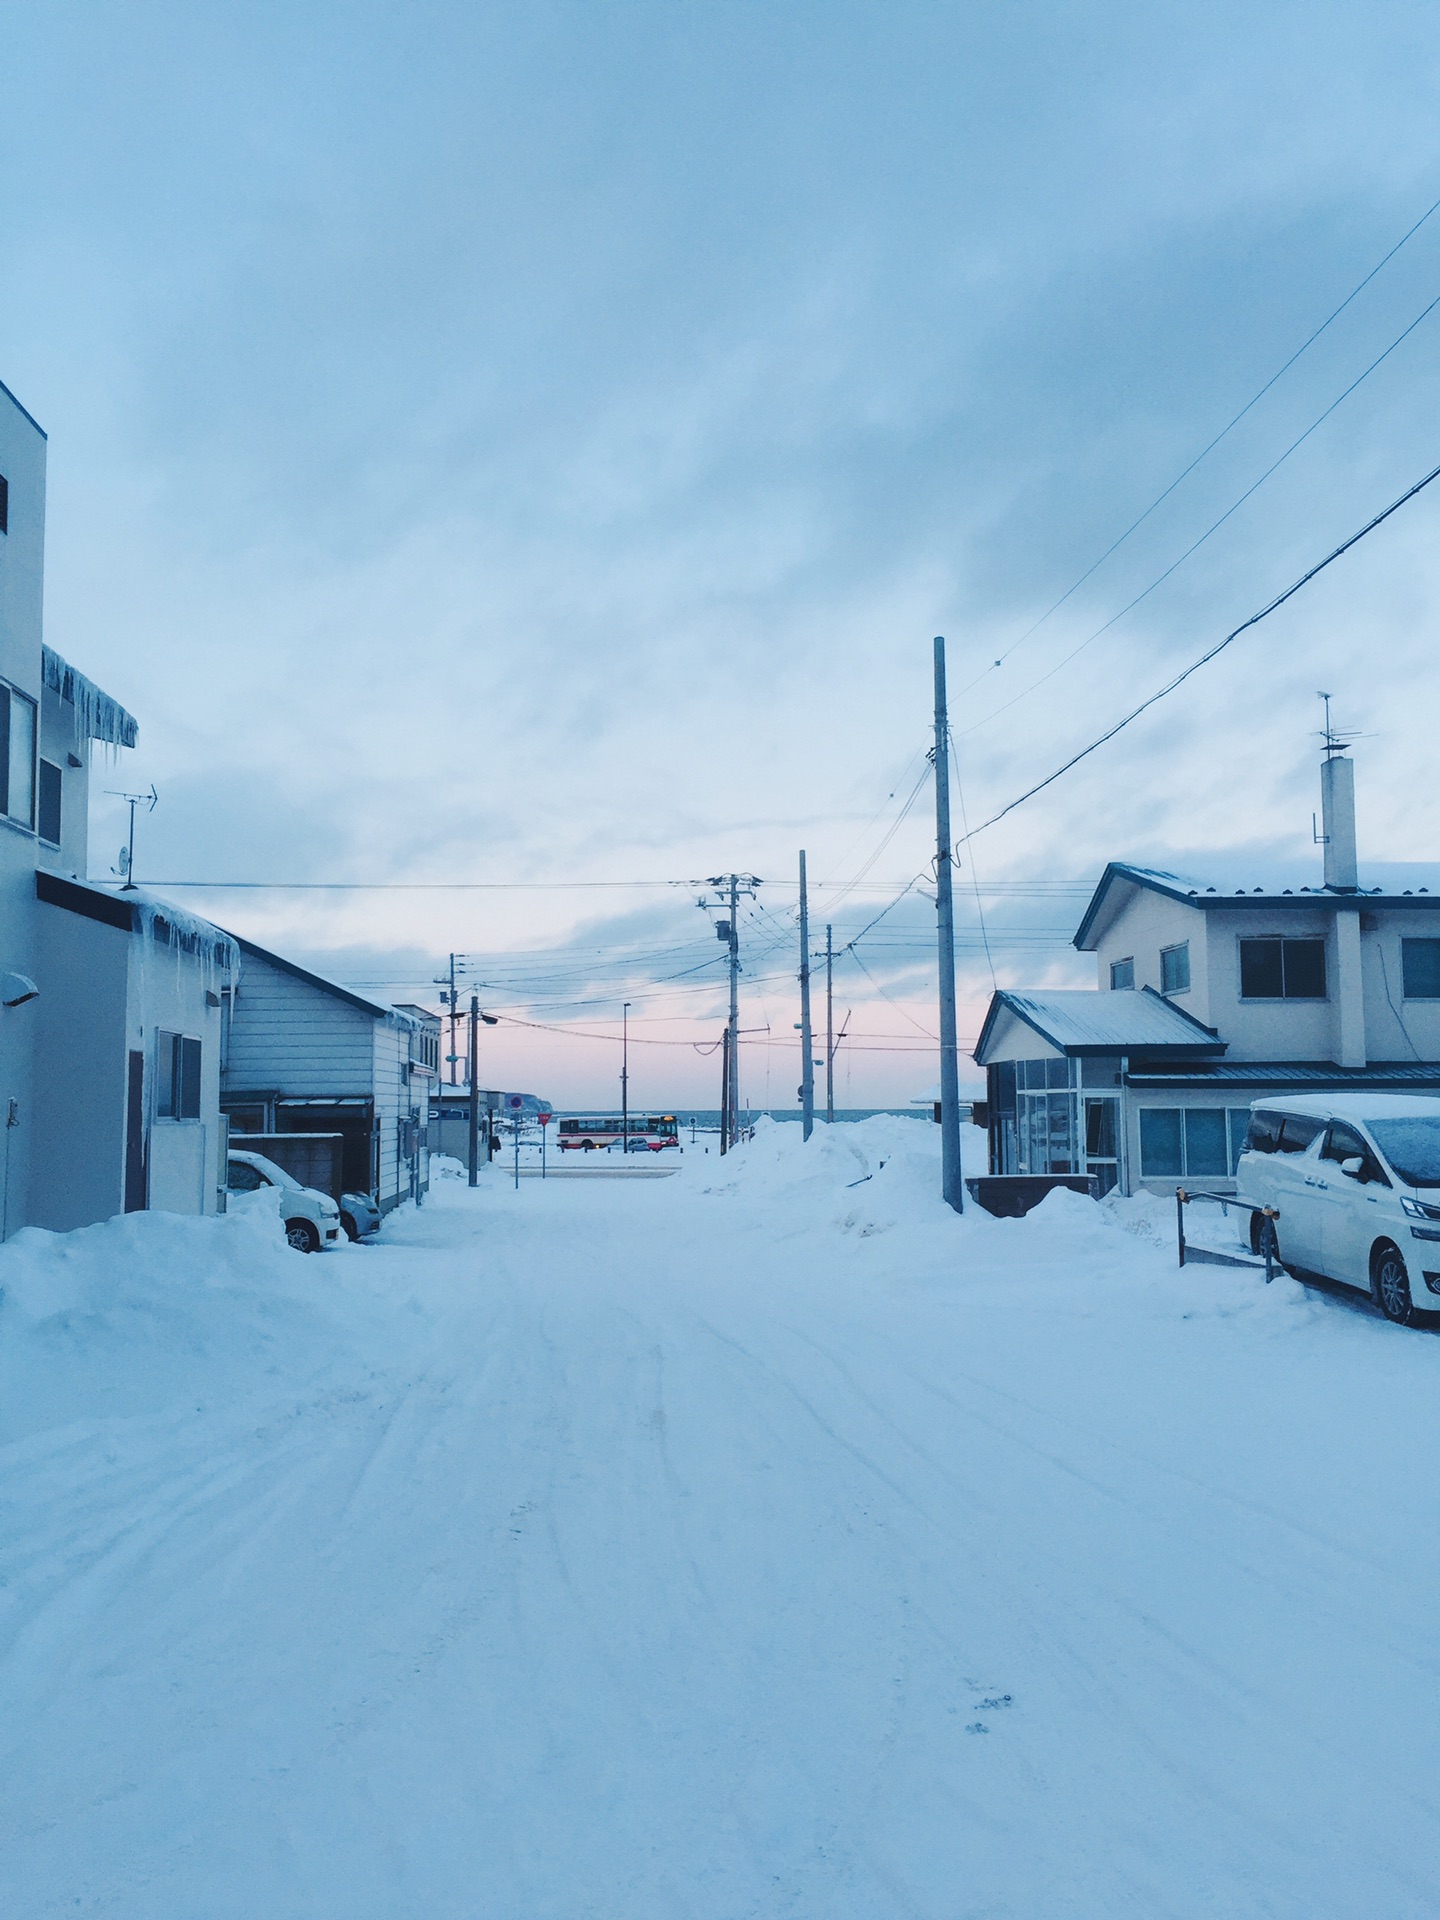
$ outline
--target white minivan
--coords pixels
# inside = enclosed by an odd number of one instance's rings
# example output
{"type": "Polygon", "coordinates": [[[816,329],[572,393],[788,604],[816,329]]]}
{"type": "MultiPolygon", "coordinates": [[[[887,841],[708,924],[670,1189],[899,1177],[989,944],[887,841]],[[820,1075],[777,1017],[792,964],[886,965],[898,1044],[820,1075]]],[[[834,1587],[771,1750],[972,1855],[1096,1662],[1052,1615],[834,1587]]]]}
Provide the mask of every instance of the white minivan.
{"type": "Polygon", "coordinates": [[[1237,1166],[1237,1198],[1251,1209],[1251,1246],[1260,1253],[1269,1234],[1276,1259],[1297,1278],[1312,1275],[1368,1291],[1387,1318],[1406,1325],[1440,1309],[1440,1097],[1337,1093],[1256,1100],[1252,1106],[1246,1145],[1237,1166]]]}
{"type": "Polygon", "coordinates": [[[308,1253],[329,1249],[338,1243],[342,1230],[339,1206],[328,1195],[302,1185],[293,1176],[262,1154],[232,1147],[228,1155],[227,1186],[229,1193],[240,1194],[269,1189],[278,1189],[278,1206],[288,1244],[297,1251],[308,1253]]]}

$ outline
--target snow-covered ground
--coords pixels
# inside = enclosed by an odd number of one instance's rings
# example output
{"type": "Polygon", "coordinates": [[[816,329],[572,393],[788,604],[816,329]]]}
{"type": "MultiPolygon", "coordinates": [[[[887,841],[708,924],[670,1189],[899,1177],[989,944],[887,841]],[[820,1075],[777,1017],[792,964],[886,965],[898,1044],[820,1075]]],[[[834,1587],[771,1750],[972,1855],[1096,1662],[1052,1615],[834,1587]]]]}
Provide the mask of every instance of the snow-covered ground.
{"type": "Polygon", "coordinates": [[[772,1125],[732,1160],[689,1153],[676,1180],[441,1183],[426,1209],[392,1216],[378,1245],[304,1259],[259,1215],[206,1222],[139,1216],[61,1239],[27,1232],[0,1252],[0,1913],[161,1920],[681,1920],[1189,1916],[1434,1916],[1440,1909],[1439,1341],[1386,1326],[1358,1304],[1222,1267],[1176,1268],[1164,1207],[1101,1207],[1060,1194],[1024,1223],[949,1215],[937,1200],[936,1128],[884,1117],[816,1136],[772,1125]]]}

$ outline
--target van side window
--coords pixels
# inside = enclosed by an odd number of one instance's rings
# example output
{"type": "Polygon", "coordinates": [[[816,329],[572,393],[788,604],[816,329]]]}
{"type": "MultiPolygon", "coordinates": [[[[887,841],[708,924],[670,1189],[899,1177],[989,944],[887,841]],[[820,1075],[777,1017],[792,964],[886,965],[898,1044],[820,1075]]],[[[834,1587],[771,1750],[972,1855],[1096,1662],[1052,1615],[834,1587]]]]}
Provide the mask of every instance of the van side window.
{"type": "Polygon", "coordinates": [[[1325,1120],[1308,1116],[1284,1114],[1282,1121],[1278,1150],[1283,1153],[1303,1153],[1325,1128],[1325,1120]]]}
{"type": "Polygon", "coordinates": [[[1321,1151],[1321,1158],[1338,1164],[1350,1159],[1360,1158],[1364,1163],[1360,1177],[1361,1183],[1391,1184],[1380,1165],[1374,1152],[1363,1138],[1351,1128],[1339,1123],[1332,1123],[1321,1151]]]}
{"type": "Polygon", "coordinates": [[[1282,1116],[1273,1112],[1253,1111],[1250,1116],[1245,1142],[1246,1150],[1264,1153],[1275,1153],[1279,1148],[1282,1116]]]}

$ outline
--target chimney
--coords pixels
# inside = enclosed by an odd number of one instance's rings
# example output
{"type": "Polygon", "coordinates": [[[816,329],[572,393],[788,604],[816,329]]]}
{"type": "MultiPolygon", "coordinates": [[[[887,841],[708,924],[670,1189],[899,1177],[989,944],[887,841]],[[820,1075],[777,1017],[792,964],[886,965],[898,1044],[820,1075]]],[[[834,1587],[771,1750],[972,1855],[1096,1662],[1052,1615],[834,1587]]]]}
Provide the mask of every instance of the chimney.
{"type": "Polygon", "coordinates": [[[1324,884],[1327,889],[1340,892],[1355,892],[1358,888],[1353,762],[1343,754],[1328,752],[1321,769],[1322,829],[1324,840],[1324,884]]]}

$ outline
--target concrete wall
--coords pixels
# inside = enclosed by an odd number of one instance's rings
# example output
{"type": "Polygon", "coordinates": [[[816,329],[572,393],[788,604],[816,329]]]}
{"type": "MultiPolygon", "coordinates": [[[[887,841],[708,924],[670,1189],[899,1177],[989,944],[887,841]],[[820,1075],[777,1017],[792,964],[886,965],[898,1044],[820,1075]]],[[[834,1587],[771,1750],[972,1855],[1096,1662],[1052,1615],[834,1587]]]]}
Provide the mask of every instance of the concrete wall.
{"type": "MultiPolygon", "coordinates": [[[[0,535],[0,677],[38,702],[41,688],[46,446],[44,434],[7,391],[0,387],[0,471],[9,483],[8,533],[0,535]]],[[[35,1127],[33,1059],[38,1001],[0,1012],[0,1163],[9,1168],[0,1191],[0,1232],[13,1232],[27,1221],[35,1127]]],[[[0,816],[0,970],[36,976],[35,838],[32,830],[0,816]]]]}

